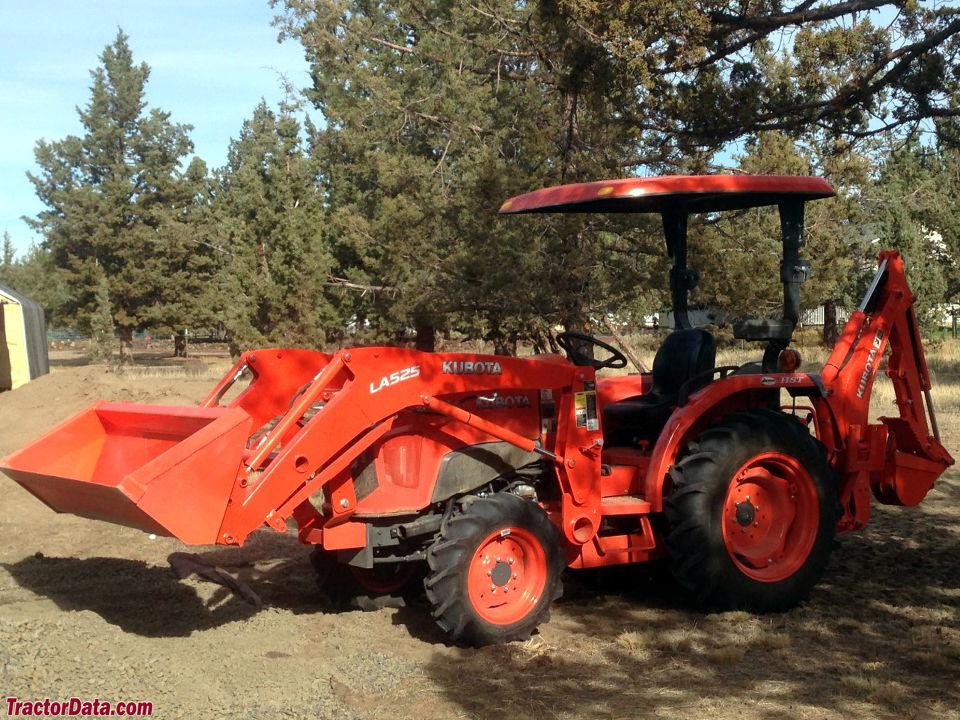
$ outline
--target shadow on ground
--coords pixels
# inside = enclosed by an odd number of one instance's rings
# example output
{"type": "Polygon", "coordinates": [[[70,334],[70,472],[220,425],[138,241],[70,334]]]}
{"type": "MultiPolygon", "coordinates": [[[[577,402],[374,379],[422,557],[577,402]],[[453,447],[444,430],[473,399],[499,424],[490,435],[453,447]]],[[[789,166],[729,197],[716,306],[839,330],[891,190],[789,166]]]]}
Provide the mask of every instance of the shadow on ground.
{"type": "MultiPolygon", "coordinates": [[[[133,353],[130,368],[175,369],[203,362],[202,358],[211,359],[230,359],[229,352],[204,351],[191,353],[187,358],[174,356],[172,349],[168,351],[138,351],[133,353]]],[[[96,364],[87,353],[81,352],[67,354],[61,351],[49,358],[49,366],[54,367],[82,367],[96,364]]],[[[110,364],[117,362],[117,357],[112,357],[110,364]]]]}
{"type": "MultiPolygon", "coordinates": [[[[178,580],[170,567],[126,559],[97,557],[83,559],[45,556],[39,554],[2,566],[20,586],[40,596],[49,598],[65,611],[90,610],[124,631],[147,637],[187,636],[198,630],[204,630],[251,617],[259,610],[226,588],[203,580],[178,580]]],[[[297,612],[318,612],[324,609],[307,556],[308,552],[291,537],[276,535],[274,539],[267,539],[242,548],[229,548],[198,553],[200,558],[219,567],[245,584],[259,596],[265,607],[277,607],[297,612]]]]}
{"type": "Polygon", "coordinates": [[[438,650],[425,673],[468,718],[485,718],[509,708],[511,718],[762,717],[766,719],[859,717],[960,718],[960,515],[954,510],[960,502],[960,488],[950,485],[939,488],[936,502],[916,508],[880,508],[868,530],[847,537],[834,555],[826,577],[807,603],[785,614],[756,616],[745,613],[701,614],[692,609],[674,584],[660,573],[639,569],[577,579],[564,601],[555,607],[552,622],[528,643],[473,650],[438,650]]]}
{"type": "Polygon", "coordinates": [[[48,362],[51,367],[80,367],[90,365],[91,361],[87,354],[68,357],[50,357],[48,362]]]}
{"type": "MultiPolygon", "coordinates": [[[[697,613],[659,565],[603,573],[569,574],[565,599],[554,607],[552,620],[531,642],[474,650],[451,648],[423,606],[403,607],[392,614],[393,622],[431,648],[419,672],[402,686],[440,698],[438,716],[534,718],[668,718],[709,717],[721,720],[863,717],[909,719],[960,718],[960,488],[955,470],[929,501],[918,508],[879,508],[865,532],[848,535],[834,554],[827,575],[806,603],[785,614],[756,616],[745,613],[697,613]]],[[[167,567],[111,558],[74,559],[31,556],[4,566],[19,585],[67,610],[90,610],[125,631],[148,637],[182,636],[252,617],[257,610],[224,588],[199,582],[179,583],[167,567]]],[[[224,548],[199,554],[248,585],[270,607],[301,613],[329,612],[316,589],[307,551],[292,537],[263,532],[243,548],[224,548]]],[[[420,706],[391,709],[397,717],[412,717],[420,706]]],[[[413,649],[401,646],[391,652],[404,655],[413,649]]]]}

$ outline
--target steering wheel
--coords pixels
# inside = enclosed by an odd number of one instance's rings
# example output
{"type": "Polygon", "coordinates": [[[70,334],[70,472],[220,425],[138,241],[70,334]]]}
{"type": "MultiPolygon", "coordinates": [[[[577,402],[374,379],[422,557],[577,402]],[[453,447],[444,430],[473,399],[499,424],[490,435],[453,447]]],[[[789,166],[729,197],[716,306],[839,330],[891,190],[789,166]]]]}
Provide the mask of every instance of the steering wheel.
{"type": "Polygon", "coordinates": [[[627,366],[627,358],[621,351],[593,336],[578,332],[569,331],[556,334],[556,341],[560,348],[564,350],[571,361],[578,366],[591,366],[597,369],[607,368],[616,369],[621,369],[627,366]],[[611,356],[604,360],[597,360],[587,355],[577,343],[572,341],[577,341],[598,347],[609,352],[611,356]]]}

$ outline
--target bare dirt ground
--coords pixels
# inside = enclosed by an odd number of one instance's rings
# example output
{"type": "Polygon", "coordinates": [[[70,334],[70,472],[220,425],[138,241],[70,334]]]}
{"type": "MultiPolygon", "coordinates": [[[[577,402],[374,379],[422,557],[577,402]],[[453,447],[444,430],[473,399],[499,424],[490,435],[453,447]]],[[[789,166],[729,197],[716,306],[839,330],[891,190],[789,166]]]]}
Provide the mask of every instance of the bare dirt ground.
{"type": "MultiPolygon", "coordinates": [[[[701,614],[692,610],[681,592],[659,568],[638,568],[603,574],[571,574],[551,620],[528,643],[474,650],[449,647],[422,607],[333,613],[315,587],[306,552],[292,536],[260,531],[242,549],[198,549],[254,589],[266,603],[260,611],[216,584],[174,578],[165,560],[170,553],[189,549],[169,537],[152,540],[140,531],[53,513],[6,477],[0,478],[0,692],[23,699],[149,700],[159,718],[664,718],[775,719],[960,718],[960,474],[953,468],[918,509],[878,507],[868,531],[844,537],[824,581],[803,606],[783,615],[701,614]]],[[[98,398],[181,404],[197,403],[219,374],[199,360],[178,369],[136,369],[121,376],[97,366],[72,366],[67,352],[51,374],[13,392],[0,394],[0,454],[8,453],[98,398]]],[[[960,417],[955,410],[942,418],[949,450],[960,452],[960,417]]]]}

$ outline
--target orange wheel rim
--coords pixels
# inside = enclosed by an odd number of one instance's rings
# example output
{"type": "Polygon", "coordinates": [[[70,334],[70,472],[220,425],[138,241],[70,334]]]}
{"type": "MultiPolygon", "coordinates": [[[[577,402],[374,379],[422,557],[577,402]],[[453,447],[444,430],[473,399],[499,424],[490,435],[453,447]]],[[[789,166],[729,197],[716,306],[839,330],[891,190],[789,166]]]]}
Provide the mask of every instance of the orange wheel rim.
{"type": "Polygon", "coordinates": [[[792,456],[780,453],[763,453],[752,458],[737,471],[724,499],[722,525],[723,539],[729,555],[740,571],[754,580],[771,583],[785,580],[799,570],[807,561],[817,537],[820,515],[818,495],[810,473],[792,456]]]}
{"type": "Polygon", "coordinates": [[[532,533],[522,528],[512,527],[493,532],[481,542],[471,560],[467,577],[468,595],[473,608],[485,621],[496,624],[507,625],[520,621],[530,613],[539,601],[546,586],[548,571],[546,554],[540,543],[532,533]]]}

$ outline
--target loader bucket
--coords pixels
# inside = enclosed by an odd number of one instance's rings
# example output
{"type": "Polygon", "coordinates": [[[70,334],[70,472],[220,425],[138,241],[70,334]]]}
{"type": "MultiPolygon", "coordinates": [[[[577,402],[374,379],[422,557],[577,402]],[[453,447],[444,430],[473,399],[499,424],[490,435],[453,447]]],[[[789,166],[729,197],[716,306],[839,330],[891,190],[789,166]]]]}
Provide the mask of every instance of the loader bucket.
{"type": "Polygon", "coordinates": [[[122,524],[149,532],[175,537],[189,544],[215,544],[251,428],[251,417],[240,408],[205,408],[100,402],[72,417],[0,463],[0,469],[54,510],[122,524]]]}

